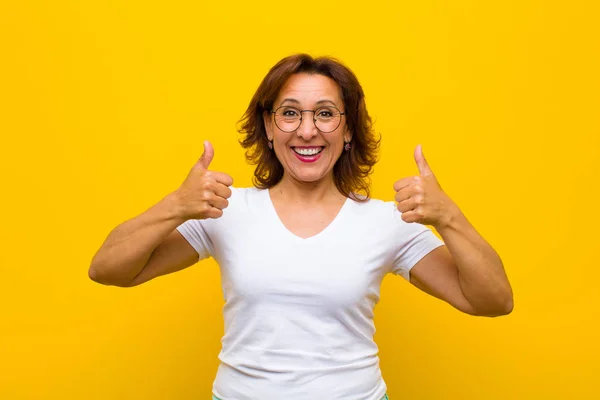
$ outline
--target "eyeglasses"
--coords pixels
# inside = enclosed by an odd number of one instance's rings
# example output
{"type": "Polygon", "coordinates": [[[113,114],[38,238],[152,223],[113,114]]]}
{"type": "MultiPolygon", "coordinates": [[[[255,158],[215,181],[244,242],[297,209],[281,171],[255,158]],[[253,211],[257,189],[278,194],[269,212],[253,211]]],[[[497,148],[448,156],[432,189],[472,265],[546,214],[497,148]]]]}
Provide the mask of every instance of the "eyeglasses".
{"type": "Polygon", "coordinates": [[[318,130],[324,133],[329,133],[334,131],[340,126],[342,116],[346,114],[333,106],[327,106],[321,107],[316,110],[302,110],[289,106],[281,106],[274,111],[270,111],[274,116],[276,126],[283,132],[292,132],[296,130],[300,127],[302,120],[302,116],[304,112],[312,112],[314,124],[318,130]]]}

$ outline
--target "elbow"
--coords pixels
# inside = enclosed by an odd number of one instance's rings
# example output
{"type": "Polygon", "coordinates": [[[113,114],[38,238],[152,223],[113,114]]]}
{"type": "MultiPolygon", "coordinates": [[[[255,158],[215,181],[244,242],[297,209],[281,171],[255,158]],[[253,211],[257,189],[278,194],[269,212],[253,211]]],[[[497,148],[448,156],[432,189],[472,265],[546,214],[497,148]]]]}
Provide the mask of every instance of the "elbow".
{"type": "Polygon", "coordinates": [[[129,281],[124,281],[123,279],[119,279],[111,275],[107,270],[96,265],[92,263],[88,270],[88,278],[94,282],[107,286],[128,287],[132,286],[129,281]]]}
{"type": "Polygon", "coordinates": [[[508,315],[511,314],[514,308],[514,297],[510,285],[505,291],[504,295],[500,299],[498,303],[498,316],[508,315]]]}
{"type": "Polygon", "coordinates": [[[482,317],[496,317],[505,316],[511,314],[514,308],[514,301],[512,293],[509,293],[506,295],[480,305],[476,307],[472,305],[463,311],[470,315],[482,317]]]}
{"type": "Polygon", "coordinates": [[[509,315],[513,310],[514,306],[512,302],[513,301],[511,301],[498,306],[497,308],[482,315],[482,316],[491,317],[499,317],[509,315]]]}
{"type": "Polygon", "coordinates": [[[99,281],[98,273],[94,266],[90,266],[88,270],[88,278],[97,283],[101,283],[99,281]]]}
{"type": "Polygon", "coordinates": [[[491,317],[498,317],[505,316],[511,314],[514,308],[514,303],[512,295],[496,303],[494,307],[490,307],[477,314],[478,316],[491,317]]]}
{"type": "Polygon", "coordinates": [[[514,300],[512,294],[511,294],[508,299],[504,302],[503,314],[501,315],[506,315],[511,314],[514,308],[514,300]]]}

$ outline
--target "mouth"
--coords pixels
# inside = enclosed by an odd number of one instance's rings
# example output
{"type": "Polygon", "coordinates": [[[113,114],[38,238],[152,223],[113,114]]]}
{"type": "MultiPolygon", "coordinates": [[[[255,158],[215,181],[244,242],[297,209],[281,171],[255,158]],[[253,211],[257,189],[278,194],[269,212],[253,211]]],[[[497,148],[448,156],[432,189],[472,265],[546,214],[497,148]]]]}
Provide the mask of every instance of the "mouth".
{"type": "Polygon", "coordinates": [[[324,150],[325,146],[292,146],[292,150],[297,158],[301,161],[309,163],[317,161],[320,157],[321,152],[324,150]]]}
{"type": "Polygon", "coordinates": [[[292,146],[292,150],[297,154],[303,156],[313,156],[319,154],[324,148],[324,146],[292,146]]]}

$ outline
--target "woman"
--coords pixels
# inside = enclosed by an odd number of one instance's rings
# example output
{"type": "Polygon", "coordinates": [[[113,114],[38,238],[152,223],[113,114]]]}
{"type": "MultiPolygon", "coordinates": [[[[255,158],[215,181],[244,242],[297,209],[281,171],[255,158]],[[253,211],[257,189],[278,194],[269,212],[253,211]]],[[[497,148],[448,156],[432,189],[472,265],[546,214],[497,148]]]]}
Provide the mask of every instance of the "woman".
{"type": "Polygon", "coordinates": [[[257,165],[254,188],[233,188],[230,175],[209,170],[214,151],[210,143],[181,186],[143,214],[120,225],[110,234],[93,259],[88,275],[98,283],[128,287],[140,284],[158,276],[178,271],[212,255],[220,265],[226,303],[224,309],[225,331],[213,396],[219,399],[311,399],[320,398],[379,400],[388,397],[378,364],[377,347],[373,340],[373,308],[378,301],[381,281],[388,272],[400,275],[417,287],[471,315],[498,316],[512,311],[512,291],[499,256],[474,229],[454,202],[442,190],[418,146],[414,154],[420,176],[403,178],[394,183],[396,203],[370,199],[368,177],[376,160],[377,141],[374,137],[361,86],[349,69],[333,59],[296,55],[281,60],[264,78],[244,116],[241,130],[248,159],[257,165]],[[439,240],[425,224],[433,226],[444,240],[439,240]]]}

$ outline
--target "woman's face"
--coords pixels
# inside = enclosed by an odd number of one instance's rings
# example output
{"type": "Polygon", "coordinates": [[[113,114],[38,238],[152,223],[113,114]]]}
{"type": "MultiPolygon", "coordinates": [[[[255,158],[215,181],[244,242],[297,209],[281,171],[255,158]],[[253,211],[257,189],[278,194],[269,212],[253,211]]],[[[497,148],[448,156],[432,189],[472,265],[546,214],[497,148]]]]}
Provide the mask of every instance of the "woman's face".
{"type": "MultiPolygon", "coordinates": [[[[314,183],[331,177],[333,167],[343,151],[344,143],[351,141],[351,135],[347,128],[345,116],[340,116],[340,123],[335,130],[326,133],[318,129],[313,119],[321,117],[322,121],[326,121],[334,107],[342,112],[346,112],[341,96],[341,91],[336,82],[326,76],[315,74],[299,73],[291,76],[281,89],[272,109],[275,110],[286,105],[284,114],[279,117],[271,113],[265,113],[264,118],[268,139],[272,140],[274,152],[284,168],[284,178],[291,178],[302,183],[314,183]],[[285,132],[294,124],[289,122],[290,118],[302,114],[300,126],[292,132],[285,132]],[[299,112],[303,110],[320,110],[317,117],[311,112],[299,112]],[[279,122],[275,124],[275,117],[279,122]]],[[[326,129],[328,122],[319,122],[321,127],[326,129]]]]}

